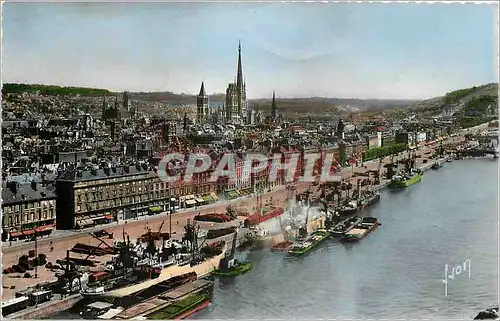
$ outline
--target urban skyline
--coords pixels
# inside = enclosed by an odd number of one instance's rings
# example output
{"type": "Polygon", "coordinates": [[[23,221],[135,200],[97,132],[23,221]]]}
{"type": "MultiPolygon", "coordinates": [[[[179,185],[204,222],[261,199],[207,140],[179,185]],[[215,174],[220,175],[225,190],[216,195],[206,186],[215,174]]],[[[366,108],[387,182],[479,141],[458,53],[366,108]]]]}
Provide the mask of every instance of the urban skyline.
{"type": "Polygon", "coordinates": [[[392,4],[362,6],[354,4],[296,4],[176,3],[150,4],[97,3],[48,4],[8,3],[4,6],[3,73],[5,82],[17,82],[99,87],[117,91],[164,91],[197,94],[201,81],[205,83],[207,93],[222,93],[235,75],[237,44],[241,40],[248,99],[269,98],[275,89],[278,97],[336,97],[414,99],[430,98],[455,89],[496,81],[495,22],[496,5],[414,5],[392,4]]]}

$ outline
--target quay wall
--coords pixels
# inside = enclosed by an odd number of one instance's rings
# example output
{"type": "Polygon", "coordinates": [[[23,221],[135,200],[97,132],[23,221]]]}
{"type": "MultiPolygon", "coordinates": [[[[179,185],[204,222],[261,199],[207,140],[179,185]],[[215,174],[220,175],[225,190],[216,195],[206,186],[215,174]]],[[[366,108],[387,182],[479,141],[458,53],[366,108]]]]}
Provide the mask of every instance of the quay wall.
{"type": "Polygon", "coordinates": [[[9,319],[20,319],[29,320],[45,318],[55,314],[58,312],[66,310],[70,308],[83,298],[80,294],[74,294],[60,300],[52,300],[48,302],[42,304],[34,308],[30,308],[26,310],[15,313],[8,316],[9,319]]]}

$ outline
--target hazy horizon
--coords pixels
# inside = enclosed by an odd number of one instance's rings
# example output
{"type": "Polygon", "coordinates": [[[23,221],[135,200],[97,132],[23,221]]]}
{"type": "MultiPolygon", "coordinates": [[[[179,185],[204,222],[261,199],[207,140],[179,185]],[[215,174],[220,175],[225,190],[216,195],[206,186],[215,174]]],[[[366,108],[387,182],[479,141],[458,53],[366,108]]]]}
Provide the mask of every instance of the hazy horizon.
{"type": "Polygon", "coordinates": [[[492,4],[437,4],[271,3],[3,3],[3,82],[103,88],[113,91],[149,92],[198,93],[202,80],[208,93],[224,93],[228,83],[233,82],[236,75],[237,47],[241,39],[243,70],[249,99],[269,99],[274,89],[278,98],[314,98],[421,100],[441,96],[450,91],[497,82],[496,6],[492,4]]]}

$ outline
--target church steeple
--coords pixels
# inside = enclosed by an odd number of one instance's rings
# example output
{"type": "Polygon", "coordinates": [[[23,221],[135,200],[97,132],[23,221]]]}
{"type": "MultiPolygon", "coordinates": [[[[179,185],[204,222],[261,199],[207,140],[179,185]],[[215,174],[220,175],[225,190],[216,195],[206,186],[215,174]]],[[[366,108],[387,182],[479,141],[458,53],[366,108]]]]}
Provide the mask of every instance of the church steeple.
{"type": "Polygon", "coordinates": [[[236,82],[238,90],[242,89],[243,85],[243,77],[242,68],[241,49],[241,43],[239,40],[238,51],[238,59],[237,74],[237,78],[236,82]]]}
{"type": "Polygon", "coordinates": [[[277,107],[275,97],[275,91],[273,91],[273,95],[271,108],[271,112],[273,120],[276,120],[277,116],[277,107]]]}
{"type": "Polygon", "coordinates": [[[197,97],[197,117],[196,119],[198,124],[204,123],[209,113],[208,102],[208,97],[206,94],[204,86],[204,82],[202,82],[199,94],[197,97]]]}
{"type": "Polygon", "coordinates": [[[204,86],[204,82],[202,82],[199,94],[198,96],[201,97],[205,97],[206,95],[206,94],[204,86]]]}

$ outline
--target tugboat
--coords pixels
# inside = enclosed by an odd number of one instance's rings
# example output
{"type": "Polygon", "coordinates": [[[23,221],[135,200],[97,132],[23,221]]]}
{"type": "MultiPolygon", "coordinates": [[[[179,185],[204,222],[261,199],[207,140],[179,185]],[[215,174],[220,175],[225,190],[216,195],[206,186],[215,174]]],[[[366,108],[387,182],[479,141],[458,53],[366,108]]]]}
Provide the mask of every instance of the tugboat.
{"type": "Polygon", "coordinates": [[[235,229],[231,250],[231,252],[221,261],[219,269],[215,270],[212,274],[219,276],[237,276],[246,273],[252,269],[253,265],[251,262],[245,261],[240,261],[234,258],[234,256],[236,249],[237,238],[239,227],[235,229]]]}
{"type": "Polygon", "coordinates": [[[219,276],[236,276],[244,274],[251,270],[253,268],[253,264],[252,263],[247,261],[243,262],[238,261],[238,260],[234,258],[230,260],[229,259],[228,264],[226,269],[220,269],[213,272],[214,275],[219,276]]]}
{"type": "Polygon", "coordinates": [[[353,228],[342,236],[341,241],[344,242],[356,242],[360,240],[365,237],[379,226],[381,225],[380,221],[376,218],[372,217],[366,217],[362,219],[362,222],[358,224],[353,228]]]}

